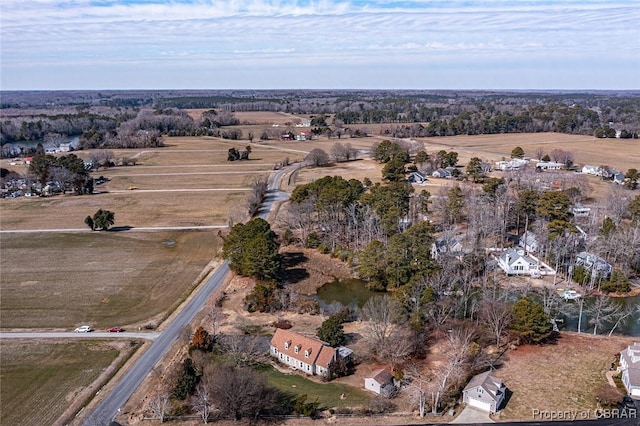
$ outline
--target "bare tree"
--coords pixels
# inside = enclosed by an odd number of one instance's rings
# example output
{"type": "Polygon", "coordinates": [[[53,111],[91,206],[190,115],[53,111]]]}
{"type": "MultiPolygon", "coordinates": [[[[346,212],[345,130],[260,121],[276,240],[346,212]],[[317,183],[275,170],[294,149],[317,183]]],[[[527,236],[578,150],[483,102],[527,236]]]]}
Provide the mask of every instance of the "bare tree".
{"type": "Polygon", "coordinates": [[[394,324],[397,320],[400,306],[398,301],[386,295],[375,295],[366,302],[361,311],[362,318],[367,321],[364,332],[370,348],[374,353],[378,353],[386,344],[387,340],[392,334],[395,328],[394,324]]]}
{"type": "Polygon", "coordinates": [[[264,339],[254,335],[241,335],[236,334],[232,335],[224,335],[219,337],[219,344],[222,351],[237,365],[251,365],[257,363],[264,355],[264,351],[260,341],[264,339]]]}
{"type": "Polygon", "coordinates": [[[435,414],[440,407],[442,398],[448,390],[452,382],[461,378],[467,374],[470,363],[469,357],[470,353],[469,349],[474,337],[474,332],[468,328],[459,328],[450,332],[443,350],[446,359],[442,365],[434,371],[437,387],[434,397],[434,401],[432,409],[435,414]]]}
{"type": "Polygon", "coordinates": [[[416,339],[414,333],[408,328],[400,326],[396,326],[393,333],[386,338],[384,345],[379,348],[378,355],[381,359],[388,363],[393,370],[399,364],[400,364],[414,353],[416,348],[416,339]]]}
{"type": "Polygon", "coordinates": [[[211,393],[209,387],[205,383],[201,383],[197,386],[195,394],[192,397],[192,406],[195,411],[199,414],[205,424],[208,423],[212,408],[211,401],[211,393]]]}
{"type": "Polygon", "coordinates": [[[429,375],[425,374],[416,364],[410,364],[405,370],[406,376],[411,379],[409,387],[412,394],[412,398],[418,407],[419,414],[422,419],[425,416],[430,383],[433,378],[429,375]]]}
{"type": "Polygon", "coordinates": [[[640,305],[633,305],[631,303],[621,310],[617,316],[617,320],[609,332],[608,336],[611,337],[613,333],[620,323],[624,322],[627,318],[636,313],[640,315],[640,305]]]}
{"type": "Polygon", "coordinates": [[[587,309],[587,315],[589,318],[588,323],[594,327],[593,334],[597,335],[597,328],[617,317],[620,310],[620,306],[611,301],[610,297],[604,296],[599,296],[595,301],[591,307],[587,309]]]}
{"type": "Polygon", "coordinates": [[[500,346],[500,341],[502,334],[511,322],[512,305],[502,300],[491,300],[483,299],[479,314],[480,319],[492,332],[496,340],[496,345],[500,346]]]}
{"type": "Polygon", "coordinates": [[[170,396],[168,391],[164,389],[160,389],[155,391],[150,397],[147,403],[147,408],[152,414],[155,418],[159,419],[161,423],[163,423],[168,410],[169,404],[169,400],[170,396]]]}

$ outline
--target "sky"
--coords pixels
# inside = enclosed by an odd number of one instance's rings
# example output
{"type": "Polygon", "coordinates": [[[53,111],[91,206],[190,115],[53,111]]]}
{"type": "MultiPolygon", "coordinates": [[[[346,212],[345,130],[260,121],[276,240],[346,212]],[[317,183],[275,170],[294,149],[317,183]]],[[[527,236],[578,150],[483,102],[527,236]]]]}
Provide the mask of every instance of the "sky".
{"type": "Polygon", "coordinates": [[[640,0],[322,0],[1,0],[0,5],[0,90],[174,89],[360,89],[631,90],[640,89],[640,0]]]}

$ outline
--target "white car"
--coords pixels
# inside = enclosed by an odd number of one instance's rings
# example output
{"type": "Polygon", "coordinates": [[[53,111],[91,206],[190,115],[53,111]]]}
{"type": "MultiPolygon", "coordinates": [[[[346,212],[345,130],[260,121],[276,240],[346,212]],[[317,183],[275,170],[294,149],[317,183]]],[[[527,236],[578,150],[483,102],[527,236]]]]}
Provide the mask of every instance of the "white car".
{"type": "Polygon", "coordinates": [[[77,333],[87,333],[92,331],[92,329],[91,327],[87,325],[84,325],[79,327],[74,330],[77,333]]]}

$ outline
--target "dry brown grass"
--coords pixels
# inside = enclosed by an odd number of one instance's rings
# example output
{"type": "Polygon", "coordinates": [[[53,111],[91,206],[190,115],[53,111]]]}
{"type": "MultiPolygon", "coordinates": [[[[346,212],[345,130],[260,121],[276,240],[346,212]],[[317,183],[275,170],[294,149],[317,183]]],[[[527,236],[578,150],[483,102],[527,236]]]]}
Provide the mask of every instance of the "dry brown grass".
{"type": "Polygon", "coordinates": [[[532,416],[533,410],[568,411],[589,411],[594,415],[596,406],[595,393],[596,387],[607,383],[605,374],[618,353],[632,342],[632,338],[580,335],[573,333],[563,333],[557,344],[537,346],[522,346],[515,350],[507,352],[504,365],[495,371],[495,375],[503,380],[508,389],[513,393],[501,415],[501,420],[535,420],[532,416]]]}
{"type": "Polygon", "coordinates": [[[0,353],[0,361],[2,379],[0,383],[0,425],[52,425],[79,397],[80,390],[89,386],[118,355],[119,350],[110,344],[86,341],[69,343],[31,342],[11,342],[3,341],[0,353]]]}
{"type": "Polygon", "coordinates": [[[219,245],[218,237],[212,232],[166,232],[125,232],[58,234],[46,233],[24,234],[2,234],[2,240],[0,304],[0,321],[3,329],[54,328],[70,329],[82,323],[101,329],[116,325],[141,325],[162,314],[184,297],[206,266],[215,258],[219,245]]]}

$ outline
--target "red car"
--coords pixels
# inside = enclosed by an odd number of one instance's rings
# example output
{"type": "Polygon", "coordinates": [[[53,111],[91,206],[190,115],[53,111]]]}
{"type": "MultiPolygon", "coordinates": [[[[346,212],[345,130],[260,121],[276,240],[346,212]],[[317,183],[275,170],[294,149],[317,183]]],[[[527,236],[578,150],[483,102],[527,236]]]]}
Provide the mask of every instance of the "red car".
{"type": "Polygon", "coordinates": [[[120,327],[112,327],[107,329],[108,332],[123,332],[125,331],[124,328],[120,327]]]}

